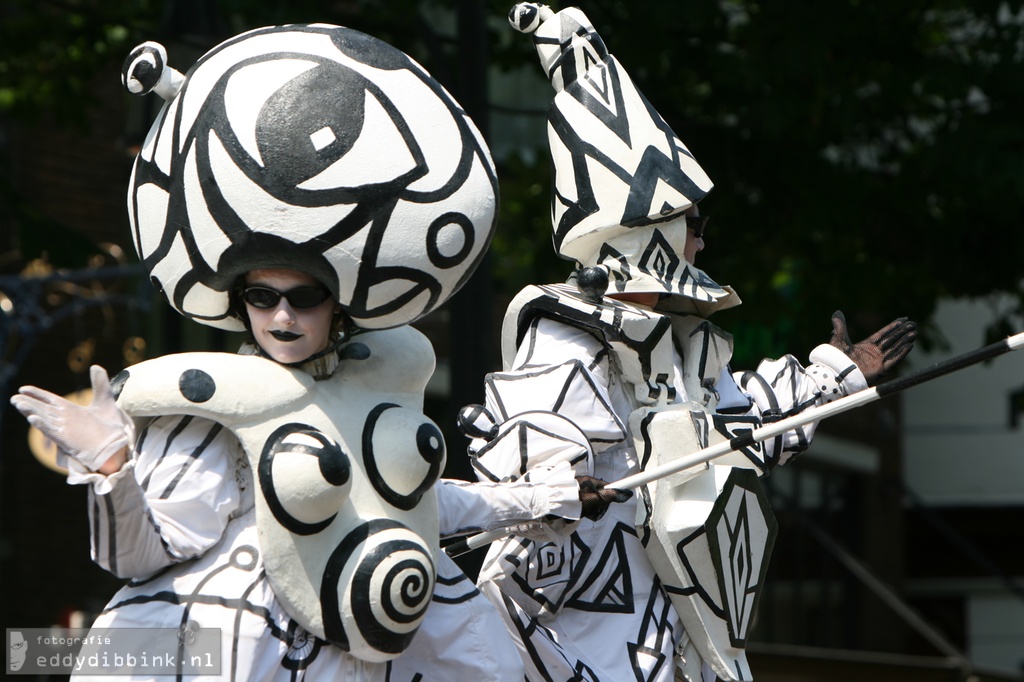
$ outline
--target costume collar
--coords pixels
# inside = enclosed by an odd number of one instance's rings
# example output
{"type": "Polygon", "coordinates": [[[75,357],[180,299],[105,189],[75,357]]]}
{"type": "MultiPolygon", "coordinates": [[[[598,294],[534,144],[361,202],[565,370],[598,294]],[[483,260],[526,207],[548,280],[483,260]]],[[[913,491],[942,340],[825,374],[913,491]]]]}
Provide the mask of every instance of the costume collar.
{"type": "MultiPolygon", "coordinates": [[[[343,335],[331,343],[323,350],[298,363],[278,363],[290,367],[302,370],[318,381],[329,378],[338,368],[340,361],[340,349],[344,342],[348,340],[347,336],[343,335]]],[[[256,355],[275,362],[255,341],[250,340],[243,343],[238,352],[242,355],[256,355]]]]}

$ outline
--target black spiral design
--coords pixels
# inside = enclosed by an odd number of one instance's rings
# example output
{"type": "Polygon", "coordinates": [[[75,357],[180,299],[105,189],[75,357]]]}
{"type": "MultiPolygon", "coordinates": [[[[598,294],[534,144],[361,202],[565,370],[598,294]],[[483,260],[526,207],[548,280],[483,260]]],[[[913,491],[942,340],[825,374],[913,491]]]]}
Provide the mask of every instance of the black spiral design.
{"type": "Polygon", "coordinates": [[[431,601],[436,573],[431,551],[412,531],[397,522],[386,519],[376,519],[358,527],[346,536],[329,559],[324,575],[321,592],[321,605],[327,639],[347,650],[354,649],[353,623],[361,640],[372,649],[388,657],[399,654],[408,647],[431,601]],[[345,575],[350,576],[347,587],[342,581],[345,575]]]}

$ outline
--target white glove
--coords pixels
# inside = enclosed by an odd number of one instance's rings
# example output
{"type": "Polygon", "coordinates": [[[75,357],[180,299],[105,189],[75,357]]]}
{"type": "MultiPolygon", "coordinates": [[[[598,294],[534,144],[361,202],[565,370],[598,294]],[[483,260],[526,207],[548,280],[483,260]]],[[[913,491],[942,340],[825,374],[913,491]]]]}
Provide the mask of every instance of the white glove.
{"type": "Polygon", "coordinates": [[[97,471],[114,455],[120,452],[135,440],[133,423],[126,413],[117,406],[110,388],[110,380],[104,368],[94,364],[90,369],[93,397],[90,406],[80,406],[52,393],[33,386],[22,386],[19,393],[11,398],[11,403],[26,417],[28,422],[55,443],[60,451],[75,459],[91,471],[97,471]]]}

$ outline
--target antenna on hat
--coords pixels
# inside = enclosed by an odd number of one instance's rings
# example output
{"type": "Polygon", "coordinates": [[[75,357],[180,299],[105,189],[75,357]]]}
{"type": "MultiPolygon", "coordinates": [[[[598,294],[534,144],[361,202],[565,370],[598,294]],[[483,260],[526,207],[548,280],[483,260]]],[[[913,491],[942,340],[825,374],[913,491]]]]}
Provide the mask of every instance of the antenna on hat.
{"type": "Polygon", "coordinates": [[[144,95],[154,90],[162,99],[169,101],[175,97],[184,83],[185,76],[167,64],[167,52],[163,45],[149,40],[135,47],[126,58],[122,68],[122,84],[131,94],[144,95]]]}
{"type": "Polygon", "coordinates": [[[554,12],[547,6],[542,4],[530,2],[522,2],[515,5],[510,11],[508,17],[510,24],[518,31],[522,33],[534,33],[543,22],[554,16],[554,12]]]}

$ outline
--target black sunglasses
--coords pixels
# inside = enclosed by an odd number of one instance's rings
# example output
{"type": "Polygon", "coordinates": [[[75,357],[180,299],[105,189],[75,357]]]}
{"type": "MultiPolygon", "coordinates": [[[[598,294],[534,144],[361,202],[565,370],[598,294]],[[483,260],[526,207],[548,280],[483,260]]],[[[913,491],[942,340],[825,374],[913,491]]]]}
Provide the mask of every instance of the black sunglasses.
{"type": "Polygon", "coordinates": [[[695,238],[702,238],[705,228],[710,216],[705,215],[703,216],[686,216],[686,224],[688,229],[693,229],[695,238]]]}
{"type": "Polygon", "coordinates": [[[256,308],[265,309],[275,308],[283,296],[287,301],[293,309],[310,309],[318,306],[330,297],[330,293],[323,288],[310,286],[299,286],[285,292],[281,292],[265,286],[251,286],[243,289],[241,296],[244,301],[256,308]]]}

